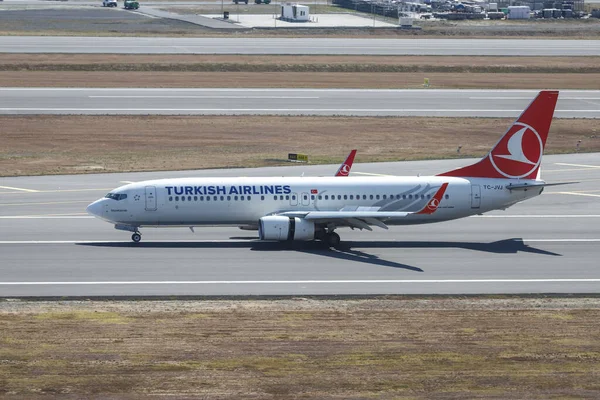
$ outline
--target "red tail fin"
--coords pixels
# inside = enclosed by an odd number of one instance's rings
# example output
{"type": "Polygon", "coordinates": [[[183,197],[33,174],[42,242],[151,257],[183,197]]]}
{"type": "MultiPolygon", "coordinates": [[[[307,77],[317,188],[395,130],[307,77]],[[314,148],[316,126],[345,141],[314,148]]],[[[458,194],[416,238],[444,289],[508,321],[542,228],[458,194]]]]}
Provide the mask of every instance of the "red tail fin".
{"type": "Polygon", "coordinates": [[[353,163],[357,150],[355,149],[350,152],[345,161],[341,165],[335,175],[336,177],[341,176],[348,176],[350,172],[353,163]]]}
{"type": "Polygon", "coordinates": [[[541,91],[538,95],[513,124],[489,153],[488,155],[475,164],[444,173],[438,176],[466,177],[512,178],[535,179],[540,166],[543,152],[558,97],[558,91],[541,91]]]}

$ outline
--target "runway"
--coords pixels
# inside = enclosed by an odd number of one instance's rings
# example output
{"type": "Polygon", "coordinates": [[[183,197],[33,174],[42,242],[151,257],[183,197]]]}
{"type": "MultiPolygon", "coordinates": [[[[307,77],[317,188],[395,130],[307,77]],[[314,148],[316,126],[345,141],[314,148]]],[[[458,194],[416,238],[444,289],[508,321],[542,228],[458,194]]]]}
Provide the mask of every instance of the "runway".
{"type": "MultiPolygon", "coordinates": [[[[299,243],[291,248],[283,244],[257,242],[255,232],[229,228],[196,228],[196,234],[184,229],[144,229],[142,245],[131,245],[128,233],[115,230],[109,224],[85,215],[84,206],[125,182],[154,178],[192,176],[329,175],[338,167],[299,165],[281,168],[8,178],[0,179],[0,296],[221,295],[402,294],[545,293],[597,293],[600,288],[600,161],[600,154],[588,154],[545,156],[542,175],[548,182],[581,181],[577,184],[548,188],[543,195],[503,211],[441,224],[399,227],[371,232],[339,230],[345,245],[340,250],[327,250],[317,243],[299,243]]],[[[469,160],[448,160],[393,163],[358,164],[352,169],[354,174],[432,174],[467,164],[469,160]]]]}
{"type": "MultiPolygon", "coordinates": [[[[82,88],[3,88],[0,94],[0,114],[50,114],[125,115],[129,114],[144,115],[344,115],[367,116],[424,116],[447,117],[517,117],[539,91],[532,90],[421,90],[295,89],[144,89],[118,88],[114,89],[82,88]]],[[[581,91],[561,90],[555,114],[556,118],[600,118],[600,90],[581,91]]]]}
{"type": "Polygon", "coordinates": [[[133,40],[125,40],[119,37],[99,37],[3,36],[0,40],[0,53],[49,53],[174,54],[234,54],[339,55],[449,55],[474,56],[600,56],[600,40],[512,39],[365,39],[321,38],[191,38],[137,37],[133,40]]]}

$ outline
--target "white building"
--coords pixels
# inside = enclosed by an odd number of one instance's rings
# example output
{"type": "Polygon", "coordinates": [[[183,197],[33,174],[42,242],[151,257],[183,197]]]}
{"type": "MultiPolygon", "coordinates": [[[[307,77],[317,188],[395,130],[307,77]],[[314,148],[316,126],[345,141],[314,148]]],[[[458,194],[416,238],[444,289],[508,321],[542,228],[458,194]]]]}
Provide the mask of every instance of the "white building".
{"type": "Polygon", "coordinates": [[[309,21],[309,7],[304,5],[288,3],[282,5],[281,14],[281,19],[289,21],[295,21],[304,22],[309,21]]]}
{"type": "Polygon", "coordinates": [[[529,19],[530,17],[531,11],[529,6],[509,6],[508,9],[508,13],[507,18],[510,19],[529,19]]]}

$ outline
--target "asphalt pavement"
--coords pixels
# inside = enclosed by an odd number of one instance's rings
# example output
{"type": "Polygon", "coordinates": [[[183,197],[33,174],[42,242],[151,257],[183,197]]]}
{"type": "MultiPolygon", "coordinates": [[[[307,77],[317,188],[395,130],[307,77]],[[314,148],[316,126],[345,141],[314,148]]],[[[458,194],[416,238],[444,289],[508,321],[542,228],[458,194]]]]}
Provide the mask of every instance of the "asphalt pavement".
{"type": "MultiPolygon", "coordinates": [[[[377,229],[373,232],[339,230],[345,245],[336,250],[328,250],[318,243],[298,243],[291,247],[285,244],[258,242],[254,231],[242,231],[234,227],[197,227],[194,233],[184,228],[144,229],[142,245],[132,245],[127,232],[114,230],[112,226],[85,214],[85,206],[110,190],[127,182],[166,177],[199,176],[269,176],[330,175],[338,167],[299,165],[277,168],[5,178],[0,178],[0,296],[189,295],[436,294],[515,293],[597,293],[600,288],[600,154],[586,154],[546,156],[543,162],[543,178],[550,182],[580,181],[576,184],[548,188],[541,196],[503,211],[439,224],[393,227],[388,231],[377,229]]],[[[468,164],[470,160],[447,160],[392,163],[355,164],[353,174],[428,175],[468,164]]]]}
{"type": "Polygon", "coordinates": [[[76,53],[99,54],[105,53],[120,54],[245,54],[326,55],[451,55],[474,56],[600,56],[600,40],[520,39],[377,39],[342,38],[225,38],[137,37],[133,40],[124,40],[120,37],[33,36],[1,36],[0,41],[0,53],[76,53]]]}
{"type": "MultiPolygon", "coordinates": [[[[537,90],[434,90],[316,89],[230,89],[226,88],[202,89],[62,88],[3,88],[0,92],[0,114],[23,114],[150,115],[332,115],[387,116],[484,117],[517,117],[537,94],[537,90]]],[[[561,90],[555,114],[556,118],[600,118],[600,90],[581,91],[561,90]]]]}

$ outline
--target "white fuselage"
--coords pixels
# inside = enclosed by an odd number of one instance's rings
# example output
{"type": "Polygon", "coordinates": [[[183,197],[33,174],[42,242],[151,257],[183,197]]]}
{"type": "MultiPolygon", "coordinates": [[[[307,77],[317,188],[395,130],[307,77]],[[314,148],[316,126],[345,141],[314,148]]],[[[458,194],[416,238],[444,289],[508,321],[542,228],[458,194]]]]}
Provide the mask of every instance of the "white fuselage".
{"type": "Polygon", "coordinates": [[[256,226],[261,217],[288,211],[332,211],[370,208],[381,211],[415,212],[405,218],[384,220],[386,225],[421,224],[456,219],[497,209],[504,209],[516,203],[541,194],[541,188],[526,190],[509,190],[505,187],[511,183],[523,183],[523,180],[479,178],[429,177],[296,177],[188,178],[153,180],[135,183],[120,187],[110,193],[111,198],[103,198],[91,204],[87,209],[93,214],[109,222],[127,227],[168,226],[235,225],[256,226]],[[417,214],[427,203],[444,182],[449,184],[435,212],[431,214],[417,214]]]}

